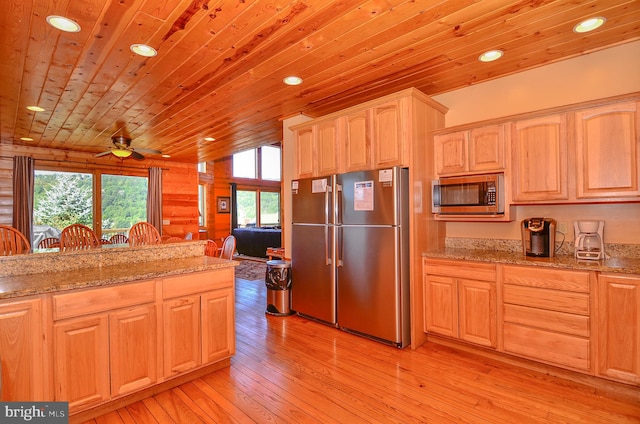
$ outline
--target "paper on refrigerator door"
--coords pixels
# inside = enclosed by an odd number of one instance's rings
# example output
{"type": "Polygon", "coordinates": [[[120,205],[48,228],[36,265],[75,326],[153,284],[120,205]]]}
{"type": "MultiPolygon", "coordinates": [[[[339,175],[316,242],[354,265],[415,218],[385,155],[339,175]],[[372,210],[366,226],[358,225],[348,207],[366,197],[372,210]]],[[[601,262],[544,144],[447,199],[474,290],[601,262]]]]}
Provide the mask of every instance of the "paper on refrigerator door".
{"type": "Polygon", "coordinates": [[[373,181],[362,181],[360,182],[354,182],[354,211],[374,211],[374,202],[373,181]]]}
{"type": "Polygon", "coordinates": [[[312,181],[312,193],[323,193],[327,191],[327,179],[317,179],[312,181]]]}

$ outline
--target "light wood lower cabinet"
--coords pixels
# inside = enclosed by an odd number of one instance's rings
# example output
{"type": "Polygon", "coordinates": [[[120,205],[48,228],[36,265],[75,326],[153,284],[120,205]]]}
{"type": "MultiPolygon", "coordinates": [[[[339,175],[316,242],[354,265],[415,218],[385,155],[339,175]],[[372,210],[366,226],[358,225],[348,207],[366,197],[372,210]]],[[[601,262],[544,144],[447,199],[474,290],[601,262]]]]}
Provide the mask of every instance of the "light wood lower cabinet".
{"type": "Polygon", "coordinates": [[[522,266],[503,266],[503,337],[504,351],[560,366],[586,371],[590,370],[592,365],[590,316],[591,312],[591,288],[589,271],[573,271],[522,266]]]}
{"type": "Polygon", "coordinates": [[[444,260],[424,259],[424,315],[425,319],[424,327],[425,332],[430,332],[456,338],[488,347],[496,347],[496,265],[444,260]]]}
{"type": "Polygon", "coordinates": [[[41,299],[37,299],[5,301],[0,303],[0,358],[2,362],[0,380],[2,388],[0,402],[32,400],[39,401],[47,399],[47,394],[43,383],[44,379],[43,345],[42,304],[41,299]]]}
{"type": "Polygon", "coordinates": [[[601,274],[598,279],[598,326],[599,332],[597,373],[602,376],[633,384],[640,384],[640,276],[636,275],[624,276],[619,275],[601,274]]]}
{"type": "Polygon", "coordinates": [[[235,327],[234,310],[233,269],[226,269],[211,273],[197,273],[169,278],[163,280],[164,336],[164,368],[165,376],[171,376],[205,364],[229,357],[235,353],[235,327]],[[204,292],[204,288],[215,289],[204,292]]]}

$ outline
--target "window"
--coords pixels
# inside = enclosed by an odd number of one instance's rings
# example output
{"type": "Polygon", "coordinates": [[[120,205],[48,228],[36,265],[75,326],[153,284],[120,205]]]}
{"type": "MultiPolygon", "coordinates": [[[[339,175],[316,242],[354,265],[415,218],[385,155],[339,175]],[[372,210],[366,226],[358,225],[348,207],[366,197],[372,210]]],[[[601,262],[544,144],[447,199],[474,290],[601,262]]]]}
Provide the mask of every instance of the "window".
{"type": "Polygon", "coordinates": [[[281,181],[281,150],[279,147],[267,146],[260,147],[261,153],[261,178],[265,180],[276,181],[281,181]]]}
{"type": "Polygon", "coordinates": [[[148,179],[143,177],[112,175],[103,174],[102,177],[101,193],[102,215],[102,220],[101,225],[103,238],[108,238],[115,234],[126,234],[131,226],[137,222],[146,221],[147,216],[146,213],[148,190],[148,179]]]}
{"type": "Polygon", "coordinates": [[[33,245],[37,246],[40,240],[46,237],[58,237],[62,229],[71,224],[80,223],[91,227],[104,238],[108,238],[112,235],[118,233],[126,234],[128,230],[134,223],[147,220],[146,211],[148,188],[148,178],[139,176],[129,176],[94,173],[84,173],[61,171],[36,170],[34,182],[33,245]],[[95,222],[98,216],[96,211],[100,212],[101,221],[95,222]],[[101,192],[95,193],[94,188],[99,187],[101,192]]]}
{"type": "Polygon", "coordinates": [[[202,173],[206,173],[207,171],[207,163],[205,162],[199,162],[198,165],[198,172],[202,173]]]}
{"type": "Polygon", "coordinates": [[[260,226],[280,226],[280,192],[274,192],[260,191],[260,226]]]}
{"type": "Polygon", "coordinates": [[[233,177],[238,178],[247,178],[256,179],[256,149],[253,149],[245,151],[233,155],[233,177]]]}
{"type": "Polygon", "coordinates": [[[257,220],[257,200],[256,191],[237,190],[237,213],[238,225],[241,227],[256,226],[257,220]]]}
{"type": "Polygon", "coordinates": [[[206,186],[203,184],[199,184],[198,189],[198,201],[199,221],[199,226],[202,227],[206,226],[206,221],[205,219],[207,211],[206,208],[206,186]]]}

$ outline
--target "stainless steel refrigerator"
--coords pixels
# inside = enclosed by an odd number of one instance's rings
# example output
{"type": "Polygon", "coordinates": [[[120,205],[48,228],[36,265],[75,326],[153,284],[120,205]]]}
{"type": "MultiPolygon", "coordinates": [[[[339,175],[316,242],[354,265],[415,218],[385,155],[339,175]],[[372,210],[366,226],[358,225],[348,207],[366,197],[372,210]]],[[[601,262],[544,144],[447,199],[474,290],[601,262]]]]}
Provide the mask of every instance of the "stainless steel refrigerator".
{"type": "Polygon", "coordinates": [[[408,169],[389,168],[380,170],[349,173],[326,178],[297,180],[292,183],[293,202],[292,229],[292,309],[304,316],[310,317],[358,334],[400,347],[406,346],[410,341],[409,288],[408,169]]]}

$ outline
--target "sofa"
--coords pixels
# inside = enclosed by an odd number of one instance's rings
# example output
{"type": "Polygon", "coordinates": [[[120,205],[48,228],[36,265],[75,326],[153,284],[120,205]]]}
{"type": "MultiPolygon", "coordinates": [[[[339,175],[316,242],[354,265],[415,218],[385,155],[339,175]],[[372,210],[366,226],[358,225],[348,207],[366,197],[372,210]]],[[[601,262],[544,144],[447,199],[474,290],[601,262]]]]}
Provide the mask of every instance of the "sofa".
{"type": "Polygon", "coordinates": [[[236,239],[236,249],[239,254],[248,256],[266,258],[267,256],[266,251],[268,247],[281,247],[281,229],[273,227],[242,227],[233,229],[232,232],[236,239]]]}

